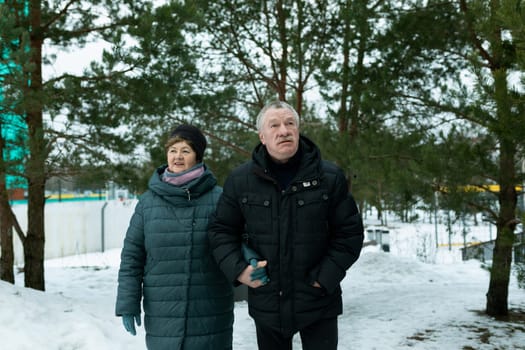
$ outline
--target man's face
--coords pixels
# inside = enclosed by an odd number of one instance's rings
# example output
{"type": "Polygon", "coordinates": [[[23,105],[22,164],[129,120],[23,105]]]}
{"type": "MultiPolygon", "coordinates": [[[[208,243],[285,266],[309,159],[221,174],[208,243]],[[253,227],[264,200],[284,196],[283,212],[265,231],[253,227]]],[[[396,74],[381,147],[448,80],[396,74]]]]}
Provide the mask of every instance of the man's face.
{"type": "Polygon", "coordinates": [[[262,127],[259,136],[261,142],[265,145],[268,152],[274,161],[281,163],[287,162],[298,150],[299,138],[299,129],[296,121],[293,112],[284,108],[271,108],[265,113],[262,127]]]}

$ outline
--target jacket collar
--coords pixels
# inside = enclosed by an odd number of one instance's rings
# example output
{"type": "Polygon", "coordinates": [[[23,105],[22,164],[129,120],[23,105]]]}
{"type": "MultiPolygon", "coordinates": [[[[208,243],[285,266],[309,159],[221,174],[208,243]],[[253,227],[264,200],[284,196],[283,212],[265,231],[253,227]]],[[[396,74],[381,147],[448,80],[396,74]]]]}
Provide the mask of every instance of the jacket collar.
{"type": "Polygon", "coordinates": [[[206,193],[215,187],[218,182],[212,172],[204,165],[205,171],[201,176],[181,186],[176,186],[162,181],[162,175],[167,167],[167,165],[163,165],[156,169],[156,170],[151,177],[148,184],[149,189],[156,194],[170,201],[174,200],[175,201],[182,199],[187,200],[199,197],[206,193]]]}
{"type": "MultiPolygon", "coordinates": [[[[294,181],[303,181],[320,178],[321,173],[321,157],[320,150],[312,140],[303,135],[300,135],[299,145],[302,155],[299,165],[299,169],[294,181]]],[[[255,168],[254,170],[258,175],[266,177],[271,176],[269,164],[270,160],[266,147],[261,143],[259,143],[252,152],[252,158],[255,168]]]]}

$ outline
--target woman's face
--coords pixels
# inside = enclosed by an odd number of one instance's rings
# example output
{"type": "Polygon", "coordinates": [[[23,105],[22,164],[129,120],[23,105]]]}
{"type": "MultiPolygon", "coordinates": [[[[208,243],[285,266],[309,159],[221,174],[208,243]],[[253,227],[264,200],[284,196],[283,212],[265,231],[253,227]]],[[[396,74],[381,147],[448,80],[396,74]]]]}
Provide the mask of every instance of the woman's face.
{"type": "Polygon", "coordinates": [[[175,143],[168,148],[167,155],[167,162],[169,171],[173,173],[178,173],[182,172],[191,168],[197,164],[196,153],[189,144],[184,141],[180,141],[175,143]]]}

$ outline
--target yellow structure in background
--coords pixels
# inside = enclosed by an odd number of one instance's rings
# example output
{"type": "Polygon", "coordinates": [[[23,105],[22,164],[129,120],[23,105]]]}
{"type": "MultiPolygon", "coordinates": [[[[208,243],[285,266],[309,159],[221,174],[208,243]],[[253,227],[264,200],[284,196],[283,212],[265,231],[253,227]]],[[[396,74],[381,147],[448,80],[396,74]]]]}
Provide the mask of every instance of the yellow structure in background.
{"type": "MultiPolygon", "coordinates": [[[[493,184],[491,185],[476,186],[474,185],[463,186],[464,191],[469,192],[484,192],[488,191],[489,192],[498,193],[500,190],[500,186],[497,184],[493,184]]],[[[523,186],[521,185],[516,185],[515,188],[517,192],[522,192],[523,190],[523,186]]]]}
{"type": "Polygon", "coordinates": [[[55,194],[47,195],[46,197],[46,201],[51,200],[83,200],[81,199],[88,200],[93,200],[106,199],[106,191],[99,193],[90,193],[86,194],[78,193],[67,193],[55,194]]]}

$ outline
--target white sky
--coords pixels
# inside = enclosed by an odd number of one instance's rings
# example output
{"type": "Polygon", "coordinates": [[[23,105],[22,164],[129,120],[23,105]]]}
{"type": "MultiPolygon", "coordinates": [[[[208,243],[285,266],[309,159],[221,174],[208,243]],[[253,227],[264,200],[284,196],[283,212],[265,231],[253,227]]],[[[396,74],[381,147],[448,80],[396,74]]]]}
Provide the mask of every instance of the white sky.
{"type": "MultiPolygon", "coordinates": [[[[434,224],[404,224],[390,222],[391,253],[379,252],[376,247],[367,247],[356,264],[350,269],[343,283],[344,313],[339,319],[340,338],[339,349],[370,350],[408,349],[412,350],[525,349],[525,320],[498,321],[484,315],[485,295],[488,288],[489,275],[475,259],[462,263],[458,247],[462,240],[461,234],[453,236],[452,251],[445,246],[441,247],[435,257],[436,264],[429,264],[418,261],[416,255],[434,233],[434,224]]],[[[132,336],[125,331],[119,318],[114,316],[114,310],[120,250],[116,249],[107,252],[76,256],[46,261],[46,293],[23,288],[23,273],[16,274],[16,286],[0,281],[0,336],[2,349],[29,350],[75,349],[80,350],[132,350],[145,348],[143,327],[139,327],[137,336],[132,336]]],[[[255,330],[244,301],[235,304],[234,350],[255,350],[255,330]]],[[[509,309],[525,311],[525,290],[517,288],[516,277],[512,276],[509,294],[509,309]]],[[[479,238],[488,235],[488,226],[469,226],[467,236],[479,238]]],[[[300,349],[300,341],[296,336],[293,349],[300,349]]],[[[439,226],[440,235],[447,231],[439,226]]],[[[444,237],[440,237],[440,242],[449,241],[444,237]]]]}

